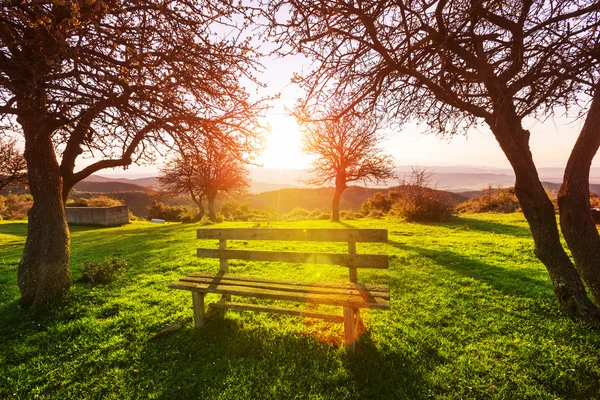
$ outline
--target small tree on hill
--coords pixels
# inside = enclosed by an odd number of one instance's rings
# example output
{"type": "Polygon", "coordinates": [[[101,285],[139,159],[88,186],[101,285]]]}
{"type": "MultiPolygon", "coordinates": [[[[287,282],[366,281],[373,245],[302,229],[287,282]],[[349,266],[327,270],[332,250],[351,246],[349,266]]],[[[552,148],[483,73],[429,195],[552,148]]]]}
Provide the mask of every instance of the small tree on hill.
{"type": "Polygon", "coordinates": [[[187,161],[185,156],[178,155],[168,161],[166,165],[160,170],[160,174],[158,178],[162,191],[168,195],[173,196],[189,196],[198,208],[201,215],[204,215],[203,198],[204,194],[201,188],[196,183],[195,178],[198,174],[196,170],[196,163],[187,161]]]}
{"type": "Polygon", "coordinates": [[[169,162],[158,179],[169,193],[179,195],[188,193],[194,202],[204,214],[202,202],[206,198],[208,205],[208,216],[213,222],[216,218],[215,209],[215,200],[219,194],[243,194],[249,186],[248,170],[245,166],[245,161],[239,153],[240,147],[234,146],[230,149],[211,139],[205,139],[198,145],[182,147],[178,156],[169,162]]]}
{"type": "Polygon", "coordinates": [[[394,177],[394,159],[389,155],[384,153],[378,146],[379,142],[383,139],[375,116],[355,113],[348,113],[340,117],[332,110],[323,120],[311,120],[298,116],[303,128],[303,151],[316,156],[309,171],[313,176],[304,181],[309,184],[322,186],[334,182],[336,187],[332,203],[332,221],[339,222],[339,206],[341,195],[347,187],[348,183],[357,181],[378,183],[394,177]]]}
{"type": "Polygon", "coordinates": [[[17,183],[23,184],[27,184],[27,167],[26,162],[22,154],[17,149],[15,140],[7,140],[9,141],[0,140],[0,190],[17,183]]]}

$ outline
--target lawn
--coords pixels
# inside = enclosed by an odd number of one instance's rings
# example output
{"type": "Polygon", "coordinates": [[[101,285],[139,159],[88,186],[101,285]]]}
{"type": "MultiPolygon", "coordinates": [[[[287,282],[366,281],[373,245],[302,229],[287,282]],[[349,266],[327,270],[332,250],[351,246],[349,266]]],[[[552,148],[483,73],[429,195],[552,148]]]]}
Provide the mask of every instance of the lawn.
{"type": "MultiPolygon", "coordinates": [[[[192,271],[218,271],[218,260],[199,260],[193,255],[197,246],[216,247],[216,241],[195,241],[197,225],[138,222],[118,228],[72,227],[72,289],[53,305],[23,309],[18,306],[17,268],[26,234],[26,221],[0,221],[0,399],[160,398],[165,399],[283,399],[292,398],[353,399],[488,398],[583,399],[600,398],[600,335],[558,315],[548,274],[533,254],[533,244],[523,215],[463,215],[443,224],[410,224],[391,219],[346,221],[344,225],[326,221],[276,222],[271,227],[351,227],[389,229],[389,244],[358,244],[358,252],[388,253],[391,257],[389,270],[359,271],[359,282],[391,284],[391,310],[364,312],[366,328],[358,341],[356,355],[348,357],[343,347],[343,325],[293,317],[230,311],[214,319],[202,330],[193,329],[190,293],[168,289],[167,284],[192,271]],[[128,268],[118,280],[106,286],[79,282],[83,263],[116,253],[128,261],[128,268]],[[177,322],[184,328],[154,340],[153,336],[177,322]]],[[[230,261],[231,272],[303,280],[346,280],[347,270],[332,266],[308,266],[230,261]]],[[[279,241],[269,248],[301,250],[345,251],[344,244],[309,245],[279,241]]],[[[265,248],[267,243],[233,242],[231,248],[265,248]]],[[[254,223],[220,223],[218,227],[251,227],[254,223]]]]}

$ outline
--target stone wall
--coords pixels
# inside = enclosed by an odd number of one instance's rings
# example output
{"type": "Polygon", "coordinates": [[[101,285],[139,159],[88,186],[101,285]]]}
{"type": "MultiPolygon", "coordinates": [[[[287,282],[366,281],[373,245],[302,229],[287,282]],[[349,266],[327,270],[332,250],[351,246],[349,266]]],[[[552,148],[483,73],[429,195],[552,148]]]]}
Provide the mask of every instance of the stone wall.
{"type": "Polygon", "coordinates": [[[129,222],[129,213],[128,208],[125,204],[121,206],[105,207],[66,207],[66,218],[68,223],[73,224],[83,224],[111,226],[126,224],[129,222]]]}

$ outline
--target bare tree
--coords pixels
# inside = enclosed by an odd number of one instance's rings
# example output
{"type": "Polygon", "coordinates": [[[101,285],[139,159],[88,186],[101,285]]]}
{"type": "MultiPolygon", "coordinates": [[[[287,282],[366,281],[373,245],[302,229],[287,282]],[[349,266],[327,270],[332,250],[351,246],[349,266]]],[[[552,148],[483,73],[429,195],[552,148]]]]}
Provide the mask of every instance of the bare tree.
{"type": "Polygon", "coordinates": [[[545,265],[553,282],[559,307],[567,315],[600,328],[600,311],[588,298],[582,278],[600,305],[600,238],[590,219],[587,200],[590,163],[600,144],[600,101],[597,89],[599,2],[591,0],[466,1],[462,0],[371,2],[337,1],[276,0],[268,2],[271,34],[292,52],[301,52],[317,61],[315,68],[299,80],[308,90],[307,107],[341,95],[349,99],[349,109],[356,104],[384,109],[390,118],[400,123],[413,119],[426,121],[433,131],[449,137],[481,123],[487,124],[513,167],[516,176],[515,191],[534,238],[536,255],[545,265]],[[574,266],[561,244],[553,207],[540,181],[529,145],[530,134],[521,123],[525,117],[545,117],[564,107],[578,106],[584,90],[595,93],[588,114],[588,118],[567,166],[564,184],[559,196],[563,232],[575,259],[574,266]],[[286,8],[290,13],[277,13],[286,8]]]}
{"type": "Polygon", "coordinates": [[[347,187],[348,183],[360,181],[364,183],[373,182],[378,183],[394,177],[394,159],[389,155],[384,153],[378,146],[383,138],[380,132],[376,117],[371,114],[347,113],[341,116],[337,116],[337,111],[331,111],[323,119],[317,120],[299,117],[303,132],[303,151],[316,156],[309,171],[313,176],[305,180],[307,184],[322,186],[331,183],[335,183],[335,191],[332,203],[332,221],[339,222],[339,205],[342,193],[347,187]]]}
{"type": "Polygon", "coordinates": [[[196,163],[189,161],[189,158],[181,155],[177,155],[168,161],[164,167],[160,171],[158,178],[162,191],[168,195],[173,196],[189,196],[194,203],[198,207],[200,215],[204,215],[203,197],[204,197],[203,189],[198,186],[195,179],[198,173],[196,170],[196,163]]]}
{"type": "Polygon", "coordinates": [[[191,146],[181,148],[178,156],[170,161],[162,171],[159,181],[168,192],[177,195],[188,194],[204,214],[204,208],[202,204],[203,199],[207,200],[209,217],[213,222],[216,218],[215,209],[215,201],[218,195],[226,194],[237,195],[244,194],[249,186],[249,173],[245,165],[247,162],[243,157],[240,146],[232,149],[224,147],[212,139],[206,139],[191,146]]]}
{"type": "Polygon", "coordinates": [[[242,32],[253,16],[243,6],[227,1],[147,0],[98,1],[78,0],[74,1],[4,1],[0,10],[0,115],[6,129],[21,133],[25,143],[24,156],[27,162],[28,180],[34,203],[29,213],[28,234],[18,273],[22,304],[40,304],[52,301],[70,286],[69,258],[70,239],[64,211],[64,202],[74,184],[102,168],[126,167],[132,163],[152,160],[153,150],[185,140],[192,125],[218,123],[250,138],[257,134],[254,128],[263,103],[252,103],[245,89],[254,79],[258,56],[242,32]],[[74,167],[81,154],[94,157],[93,163],[79,170],[74,167]]]}
{"type": "Polygon", "coordinates": [[[26,162],[22,154],[18,151],[15,139],[5,141],[0,139],[0,191],[7,187],[18,183],[23,184],[27,184],[27,169],[26,162]]]}

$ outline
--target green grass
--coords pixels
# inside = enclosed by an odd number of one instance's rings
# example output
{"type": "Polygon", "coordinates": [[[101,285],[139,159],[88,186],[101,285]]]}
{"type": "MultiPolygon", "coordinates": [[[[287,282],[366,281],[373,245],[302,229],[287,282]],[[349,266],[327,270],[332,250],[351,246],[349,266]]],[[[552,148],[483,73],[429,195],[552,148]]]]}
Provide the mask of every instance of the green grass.
{"type": "MultiPolygon", "coordinates": [[[[136,223],[116,228],[72,227],[72,289],[57,302],[49,306],[21,309],[18,304],[17,268],[26,233],[26,222],[0,221],[0,398],[57,398],[268,399],[299,398],[346,399],[432,398],[577,399],[600,398],[600,334],[588,331],[558,314],[547,272],[533,255],[533,243],[522,215],[466,215],[443,224],[409,224],[390,219],[346,221],[350,226],[363,228],[384,227],[390,229],[389,245],[358,245],[358,252],[379,252],[391,255],[390,270],[359,272],[359,281],[391,284],[391,311],[365,311],[366,330],[360,337],[355,357],[347,357],[342,344],[342,325],[284,316],[229,311],[211,321],[204,330],[193,329],[190,293],[167,289],[168,283],[191,271],[218,271],[218,260],[197,260],[193,250],[200,245],[216,247],[216,241],[199,242],[193,238],[197,225],[136,223]],[[118,251],[128,262],[127,270],[117,281],[105,286],[78,282],[84,260],[99,260],[118,251]],[[149,338],[177,322],[185,327],[156,341],[149,338]]],[[[270,264],[230,261],[232,273],[310,280],[345,280],[347,271],[337,267],[270,264]]],[[[309,245],[278,241],[271,249],[344,251],[344,244],[309,245]]],[[[327,221],[273,223],[274,227],[343,227],[327,221]]],[[[267,248],[268,243],[234,242],[232,248],[267,248]]],[[[215,226],[250,227],[253,223],[223,223],[215,226]]]]}

